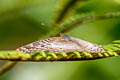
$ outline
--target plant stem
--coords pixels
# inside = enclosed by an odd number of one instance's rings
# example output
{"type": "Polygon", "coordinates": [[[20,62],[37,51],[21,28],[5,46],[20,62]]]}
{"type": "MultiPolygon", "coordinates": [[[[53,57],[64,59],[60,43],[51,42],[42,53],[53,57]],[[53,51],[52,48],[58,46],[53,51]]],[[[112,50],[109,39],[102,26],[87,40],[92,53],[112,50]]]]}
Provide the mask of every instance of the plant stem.
{"type": "Polygon", "coordinates": [[[107,19],[110,19],[117,18],[115,19],[120,18],[120,12],[109,12],[105,13],[96,15],[92,15],[81,18],[78,19],[74,21],[70,22],[70,24],[65,24],[61,27],[63,28],[59,27],[60,29],[59,33],[58,31],[57,34],[53,35],[56,36],[58,36],[60,32],[61,33],[65,33],[77,27],[78,27],[78,25],[90,22],[95,21],[107,19]]]}
{"type": "Polygon", "coordinates": [[[8,61],[1,67],[0,68],[0,76],[7,72],[8,71],[12,68],[13,68],[14,64],[15,66],[17,62],[15,61],[8,61]]]}

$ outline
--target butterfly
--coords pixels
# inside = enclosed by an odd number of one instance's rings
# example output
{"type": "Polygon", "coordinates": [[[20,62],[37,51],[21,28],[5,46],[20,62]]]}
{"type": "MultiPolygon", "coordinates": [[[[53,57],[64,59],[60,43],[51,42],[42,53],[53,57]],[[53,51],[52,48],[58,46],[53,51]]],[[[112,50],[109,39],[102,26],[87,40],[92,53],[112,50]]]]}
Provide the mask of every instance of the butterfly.
{"type": "Polygon", "coordinates": [[[63,35],[63,34],[59,37],[53,37],[42,40],[39,40],[35,42],[31,43],[16,49],[17,51],[27,53],[32,53],[40,51],[51,52],[55,53],[64,52],[73,52],[75,51],[82,52],[84,51],[92,53],[102,53],[106,52],[103,47],[102,45],[98,45],[93,43],[91,43],[87,41],[82,40],[77,38],[71,37],[67,35],[63,35]]]}

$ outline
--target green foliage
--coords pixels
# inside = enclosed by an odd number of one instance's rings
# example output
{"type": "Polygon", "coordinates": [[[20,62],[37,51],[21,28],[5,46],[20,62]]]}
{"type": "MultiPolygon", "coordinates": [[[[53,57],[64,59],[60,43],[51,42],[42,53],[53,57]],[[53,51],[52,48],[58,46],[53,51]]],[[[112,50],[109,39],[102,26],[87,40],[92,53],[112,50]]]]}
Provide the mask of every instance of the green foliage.
{"type": "MultiPolygon", "coordinates": [[[[107,54],[104,54],[106,57],[110,55],[118,56],[119,52],[119,47],[120,47],[119,43],[120,35],[119,37],[120,31],[120,26],[119,22],[120,22],[119,16],[120,6],[120,1],[118,0],[0,0],[0,50],[11,50],[15,50],[16,48],[29,43],[36,40],[48,37],[59,35],[59,33],[66,33],[72,36],[80,38],[89,41],[100,44],[104,44],[104,48],[107,50],[107,54]],[[81,24],[80,21],[84,21],[81,24]],[[73,25],[73,24],[77,23],[77,25],[73,25]],[[119,41],[115,41],[113,40],[117,40],[119,41]],[[114,41],[113,43],[110,42],[114,41]]],[[[119,75],[120,69],[120,61],[119,57],[112,57],[114,58],[109,58],[98,60],[81,62],[76,62],[54,63],[42,63],[38,64],[30,63],[21,63],[12,70],[7,74],[2,77],[0,77],[4,80],[28,80],[32,79],[37,80],[71,80],[80,80],[78,79],[87,80],[102,80],[119,80],[120,78],[120,73],[119,75]],[[27,65],[27,68],[23,68],[26,67],[27,65]]],[[[56,55],[50,53],[48,58],[56,58],[56,55]]],[[[76,52],[75,52],[75,56],[80,57],[81,53],[80,54],[76,52]]],[[[9,52],[5,51],[5,53],[7,56],[9,52]]],[[[88,55],[85,51],[83,54],[88,55]]],[[[38,56],[37,59],[41,58],[41,56],[38,56]]],[[[65,56],[69,54],[66,54],[62,53],[65,56]]],[[[32,54],[31,55],[35,57],[36,55],[32,54]]],[[[28,56],[29,58],[29,54],[24,54],[28,56]]],[[[10,52],[12,54],[14,54],[14,52],[10,52]]],[[[42,56],[46,57],[46,54],[42,56]]],[[[1,56],[2,52],[0,51],[1,56]]],[[[72,57],[74,54],[71,54],[72,57]]]]}

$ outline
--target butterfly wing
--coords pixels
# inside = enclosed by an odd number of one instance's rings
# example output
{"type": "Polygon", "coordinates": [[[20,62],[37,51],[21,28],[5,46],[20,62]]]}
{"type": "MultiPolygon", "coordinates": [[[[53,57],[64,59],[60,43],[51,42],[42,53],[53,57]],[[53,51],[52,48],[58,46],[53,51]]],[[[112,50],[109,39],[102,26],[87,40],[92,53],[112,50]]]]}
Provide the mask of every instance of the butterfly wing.
{"type": "Polygon", "coordinates": [[[39,51],[44,51],[57,53],[60,52],[70,52],[77,51],[82,52],[83,50],[78,46],[80,45],[78,45],[72,41],[67,41],[64,39],[60,37],[51,37],[53,38],[49,38],[44,40],[40,40],[29,44],[21,47],[15,50],[17,50],[18,51],[27,53],[31,53],[39,51]]]}
{"type": "Polygon", "coordinates": [[[22,52],[29,53],[31,53],[39,51],[44,51],[57,53],[60,52],[70,52],[77,51],[81,52],[84,51],[94,53],[100,53],[98,52],[102,53],[106,52],[101,45],[94,44],[83,40],[79,40],[81,39],[65,36],[61,36],[63,37],[53,37],[42,40],[37,41],[21,47],[15,50],[22,52]]]}
{"type": "Polygon", "coordinates": [[[94,53],[100,53],[98,52],[102,53],[106,52],[102,46],[100,45],[99,45],[92,43],[82,40],[79,40],[81,39],[71,37],[71,39],[79,45],[84,51],[94,53]]]}

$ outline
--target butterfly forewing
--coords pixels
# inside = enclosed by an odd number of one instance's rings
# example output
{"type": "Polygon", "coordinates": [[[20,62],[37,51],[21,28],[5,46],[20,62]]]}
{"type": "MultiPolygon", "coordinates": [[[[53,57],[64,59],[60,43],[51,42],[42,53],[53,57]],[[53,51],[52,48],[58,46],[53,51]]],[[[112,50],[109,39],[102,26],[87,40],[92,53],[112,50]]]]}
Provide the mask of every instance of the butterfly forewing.
{"type": "Polygon", "coordinates": [[[77,38],[69,37],[66,36],[62,37],[53,37],[42,40],[37,41],[21,47],[16,50],[18,51],[27,53],[31,53],[40,51],[55,52],[53,53],[64,52],[70,52],[77,51],[81,52],[84,51],[94,53],[100,53],[98,52],[104,53],[105,51],[101,45],[94,44],[83,40],[81,40],[77,38]]]}
{"type": "Polygon", "coordinates": [[[80,45],[78,45],[72,41],[67,41],[63,39],[60,37],[51,37],[53,38],[49,38],[44,40],[40,40],[29,44],[21,47],[16,50],[19,51],[27,53],[30,53],[40,51],[55,52],[53,53],[62,52],[67,52],[80,51],[78,52],[84,51],[78,46],[80,45]]]}

